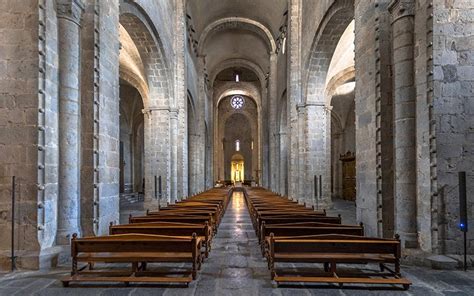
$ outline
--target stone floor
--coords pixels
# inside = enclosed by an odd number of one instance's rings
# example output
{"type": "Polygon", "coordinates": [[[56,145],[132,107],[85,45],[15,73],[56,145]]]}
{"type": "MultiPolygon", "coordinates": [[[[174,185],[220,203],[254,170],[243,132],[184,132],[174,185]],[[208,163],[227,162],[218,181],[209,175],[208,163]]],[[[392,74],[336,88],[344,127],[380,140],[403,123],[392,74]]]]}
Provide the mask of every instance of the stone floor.
{"type": "MultiPolygon", "coordinates": [[[[363,287],[347,287],[340,289],[335,286],[322,285],[318,286],[301,285],[278,287],[270,281],[270,274],[266,267],[266,262],[262,259],[242,193],[235,193],[214,240],[212,253],[203,265],[202,269],[198,274],[198,279],[191,284],[189,288],[139,285],[126,287],[120,284],[105,286],[92,285],[77,287],[63,288],[58,279],[67,274],[69,267],[62,267],[49,272],[22,272],[0,277],[0,295],[44,295],[48,296],[61,295],[382,295],[386,296],[393,295],[474,295],[474,272],[450,271],[437,271],[416,267],[403,266],[402,274],[414,282],[409,291],[368,289],[363,287]]],[[[352,204],[339,201],[335,203],[335,208],[340,208],[343,213],[349,215],[344,222],[349,223],[353,220],[350,215],[352,204]]]]}

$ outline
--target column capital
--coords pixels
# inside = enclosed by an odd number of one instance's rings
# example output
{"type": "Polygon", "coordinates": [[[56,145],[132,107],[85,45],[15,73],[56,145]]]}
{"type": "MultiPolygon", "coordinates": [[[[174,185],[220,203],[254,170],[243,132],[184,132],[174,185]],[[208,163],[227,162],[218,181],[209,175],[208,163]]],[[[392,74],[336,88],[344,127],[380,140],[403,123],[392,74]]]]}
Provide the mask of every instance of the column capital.
{"type": "Polygon", "coordinates": [[[299,103],[297,104],[296,105],[296,109],[298,113],[299,114],[303,113],[306,109],[306,104],[304,103],[299,103]]]}
{"type": "Polygon", "coordinates": [[[392,23],[401,18],[409,16],[414,16],[415,14],[415,1],[413,0],[392,0],[392,1],[389,6],[388,9],[391,14],[392,18],[392,23]]]}
{"type": "Polygon", "coordinates": [[[85,9],[85,6],[83,0],[58,0],[57,3],[57,14],[58,18],[65,18],[70,20],[78,25],[80,25],[82,15],[85,9]]]}
{"type": "Polygon", "coordinates": [[[178,119],[179,109],[177,108],[171,108],[169,109],[170,119],[176,119],[176,120],[178,119]]]}

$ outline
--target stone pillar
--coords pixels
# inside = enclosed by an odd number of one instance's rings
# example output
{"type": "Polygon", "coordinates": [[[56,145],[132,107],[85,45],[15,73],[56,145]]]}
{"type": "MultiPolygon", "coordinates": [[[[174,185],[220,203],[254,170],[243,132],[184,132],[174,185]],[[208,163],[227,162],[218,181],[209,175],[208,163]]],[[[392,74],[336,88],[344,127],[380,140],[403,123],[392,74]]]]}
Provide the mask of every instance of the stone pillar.
{"type": "Polygon", "coordinates": [[[279,178],[279,193],[283,195],[288,195],[288,175],[287,177],[288,169],[288,148],[287,133],[283,131],[280,131],[279,136],[280,145],[279,162],[279,167],[280,171],[279,178]]]}
{"type": "Polygon", "coordinates": [[[297,135],[297,163],[298,163],[296,176],[297,186],[297,193],[296,198],[300,203],[304,203],[306,198],[304,194],[305,182],[305,168],[306,164],[305,155],[305,146],[306,142],[305,133],[305,127],[306,107],[303,103],[296,106],[297,110],[297,125],[296,129],[297,135]]]}
{"type": "Polygon", "coordinates": [[[169,117],[170,115],[170,143],[169,141],[170,149],[170,174],[169,178],[170,182],[170,191],[169,202],[173,204],[177,201],[178,187],[178,167],[177,163],[178,157],[178,144],[177,146],[178,138],[178,113],[179,113],[177,109],[172,109],[174,110],[170,110],[169,117]]]}
{"type": "Polygon", "coordinates": [[[393,58],[394,120],[394,166],[395,180],[394,184],[395,202],[395,231],[400,235],[404,248],[414,248],[418,247],[417,238],[417,223],[416,219],[417,205],[416,196],[417,192],[416,183],[416,92],[414,78],[414,12],[415,4],[413,0],[393,0],[389,7],[392,17],[392,40],[393,58]]]}
{"type": "Polygon", "coordinates": [[[289,0],[288,23],[288,41],[287,45],[288,49],[287,58],[288,76],[287,74],[288,94],[287,118],[288,126],[288,157],[289,161],[288,170],[288,195],[292,198],[299,198],[298,193],[299,166],[298,159],[298,117],[297,104],[302,101],[302,97],[301,86],[302,82],[301,73],[301,34],[302,26],[301,22],[302,14],[302,0],[289,0]]]}
{"type": "Polygon", "coordinates": [[[331,172],[330,149],[330,108],[323,103],[311,102],[306,102],[305,107],[303,135],[304,139],[300,141],[304,147],[299,149],[305,154],[302,171],[299,176],[301,185],[300,194],[301,198],[305,201],[307,205],[313,205],[317,202],[318,208],[327,208],[331,207],[330,181],[331,172]],[[314,175],[321,176],[322,184],[322,194],[316,202],[315,198],[314,185],[314,175]]]}
{"type": "Polygon", "coordinates": [[[57,2],[59,52],[59,190],[58,213],[58,229],[56,239],[58,245],[69,245],[70,237],[74,232],[80,234],[79,218],[80,212],[79,201],[80,193],[80,164],[79,160],[80,146],[80,58],[80,20],[85,7],[81,0],[63,0],[57,2]]]}
{"type": "Polygon", "coordinates": [[[278,186],[279,174],[279,165],[277,147],[277,141],[278,137],[277,130],[277,102],[279,101],[277,97],[277,54],[271,51],[270,56],[270,67],[268,87],[268,102],[269,106],[268,110],[269,128],[269,163],[268,167],[269,175],[269,188],[275,192],[279,190],[278,186]]]}
{"type": "Polygon", "coordinates": [[[197,111],[197,118],[199,125],[198,130],[200,134],[199,140],[197,156],[198,164],[197,170],[198,174],[197,179],[197,191],[203,191],[207,188],[206,182],[208,166],[207,162],[208,158],[209,149],[206,137],[206,104],[207,96],[206,92],[205,71],[205,56],[198,56],[198,95],[196,107],[197,111]]]}

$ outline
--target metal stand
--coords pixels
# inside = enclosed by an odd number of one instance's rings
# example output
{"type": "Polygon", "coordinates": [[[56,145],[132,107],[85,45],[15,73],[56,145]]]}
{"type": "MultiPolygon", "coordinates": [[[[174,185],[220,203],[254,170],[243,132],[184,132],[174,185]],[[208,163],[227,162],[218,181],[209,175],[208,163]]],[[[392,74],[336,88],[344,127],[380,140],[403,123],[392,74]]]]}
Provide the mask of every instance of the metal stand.
{"type": "Polygon", "coordinates": [[[157,177],[155,174],[154,179],[154,196],[157,201],[158,205],[158,210],[160,207],[160,205],[158,197],[157,186],[157,177]]]}
{"type": "Polygon", "coordinates": [[[464,266],[464,271],[467,271],[467,231],[462,232],[464,233],[464,263],[463,268],[464,266]]]}
{"type": "Polygon", "coordinates": [[[316,208],[316,210],[319,210],[318,193],[318,176],[316,175],[314,175],[314,196],[316,208]]]}
{"type": "Polygon", "coordinates": [[[466,176],[466,172],[458,172],[459,184],[459,207],[460,213],[459,217],[460,217],[459,225],[460,229],[463,233],[464,242],[464,262],[463,266],[465,271],[467,271],[467,239],[468,225],[467,202],[467,195],[466,176]]]}
{"type": "Polygon", "coordinates": [[[16,261],[17,257],[15,255],[14,240],[15,242],[15,212],[16,182],[16,178],[14,175],[12,178],[12,191],[11,195],[12,199],[12,214],[11,241],[11,270],[13,273],[16,269],[16,261]]]}
{"type": "Polygon", "coordinates": [[[162,196],[162,176],[159,176],[158,181],[158,208],[160,208],[160,203],[162,196]]]}

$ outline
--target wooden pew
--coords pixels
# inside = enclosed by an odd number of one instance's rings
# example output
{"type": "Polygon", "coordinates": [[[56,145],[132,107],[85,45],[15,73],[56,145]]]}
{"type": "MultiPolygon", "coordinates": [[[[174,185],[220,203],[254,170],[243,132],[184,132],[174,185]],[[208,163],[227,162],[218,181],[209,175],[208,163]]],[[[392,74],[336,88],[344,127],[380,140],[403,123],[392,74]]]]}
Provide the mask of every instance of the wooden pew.
{"type": "Polygon", "coordinates": [[[266,225],[277,224],[293,223],[300,222],[314,222],[334,224],[341,224],[341,219],[340,215],[336,217],[332,216],[312,216],[298,215],[294,215],[288,214],[290,215],[274,216],[268,217],[264,217],[258,220],[256,225],[257,237],[260,237],[260,231],[264,221],[266,225]]]}
{"type": "Polygon", "coordinates": [[[212,218],[212,215],[202,216],[175,214],[177,215],[158,215],[138,216],[134,216],[130,215],[129,219],[129,223],[139,223],[160,222],[179,222],[195,224],[205,224],[206,222],[214,228],[215,224],[212,218]]]}
{"type": "Polygon", "coordinates": [[[216,227],[218,226],[221,219],[221,217],[216,211],[201,209],[194,209],[188,208],[190,209],[181,209],[167,210],[153,211],[147,212],[146,216],[171,216],[175,215],[200,216],[211,216],[212,220],[216,227]]]}
{"type": "Polygon", "coordinates": [[[260,240],[263,255],[268,258],[268,253],[270,234],[273,233],[274,237],[279,239],[283,238],[300,239],[308,239],[310,236],[328,234],[339,234],[359,236],[364,236],[364,228],[362,224],[358,225],[352,225],[334,224],[313,222],[306,225],[299,223],[279,224],[273,224],[267,225],[263,221],[260,233],[260,240]]]}
{"type": "Polygon", "coordinates": [[[269,246],[269,262],[271,273],[271,278],[278,283],[287,282],[335,283],[341,286],[345,283],[356,284],[375,284],[402,285],[406,291],[412,283],[401,276],[400,267],[401,248],[399,239],[391,239],[369,238],[357,236],[335,234],[314,236],[307,239],[277,238],[270,233],[269,246]],[[286,270],[278,270],[275,266],[278,262],[295,263],[324,263],[330,266],[330,271],[308,276],[293,276],[285,274],[286,270]],[[377,273],[354,272],[337,272],[337,264],[341,263],[348,264],[364,264],[368,262],[379,264],[381,271],[377,273]],[[389,268],[386,264],[394,264],[394,269],[389,268]]]}
{"type": "Polygon", "coordinates": [[[63,285],[68,286],[70,282],[123,282],[127,284],[131,282],[164,283],[182,283],[187,284],[196,278],[197,271],[200,267],[201,261],[201,248],[202,240],[195,233],[188,237],[154,235],[138,234],[125,234],[95,237],[89,237],[79,238],[74,234],[71,241],[72,271],[70,276],[62,279],[63,285]],[[146,270],[147,264],[157,262],[191,263],[192,267],[189,271],[187,276],[177,277],[159,275],[155,272],[146,270]],[[102,271],[93,269],[96,263],[128,263],[132,266],[130,270],[112,271],[102,271]],[[89,264],[79,269],[78,264],[82,262],[89,264]],[[89,265],[89,270],[84,269],[89,265]]]}
{"type": "Polygon", "coordinates": [[[201,224],[177,223],[160,222],[139,223],[120,225],[114,225],[111,221],[109,228],[109,235],[138,233],[141,234],[164,235],[171,236],[190,236],[194,233],[202,239],[204,250],[204,255],[207,259],[211,250],[212,232],[212,227],[207,224],[209,223],[201,224]]]}

